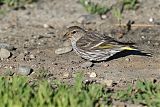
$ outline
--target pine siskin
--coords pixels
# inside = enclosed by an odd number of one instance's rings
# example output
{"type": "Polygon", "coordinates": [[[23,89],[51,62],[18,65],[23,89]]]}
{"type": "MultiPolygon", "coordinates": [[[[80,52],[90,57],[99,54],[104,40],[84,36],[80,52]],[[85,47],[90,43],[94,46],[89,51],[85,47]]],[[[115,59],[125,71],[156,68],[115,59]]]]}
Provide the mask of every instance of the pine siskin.
{"type": "Polygon", "coordinates": [[[104,36],[101,34],[94,32],[87,31],[77,26],[72,26],[67,29],[67,33],[63,36],[70,39],[71,41],[72,46],[74,51],[80,56],[85,59],[92,61],[101,61],[106,60],[110,57],[119,52],[126,50],[138,50],[132,46],[128,45],[130,44],[124,43],[117,41],[112,38],[108,36],[104,36]]]}

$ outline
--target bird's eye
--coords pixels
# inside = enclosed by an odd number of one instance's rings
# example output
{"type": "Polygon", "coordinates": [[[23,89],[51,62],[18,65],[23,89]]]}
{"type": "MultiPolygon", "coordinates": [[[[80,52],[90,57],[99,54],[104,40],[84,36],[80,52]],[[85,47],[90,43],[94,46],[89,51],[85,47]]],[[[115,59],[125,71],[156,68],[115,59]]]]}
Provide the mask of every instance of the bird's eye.
{"type": "Polygon", "coordinates": [[[74,34],[77,32],[75,31],[70,32],[73,34],[74,34]]]}

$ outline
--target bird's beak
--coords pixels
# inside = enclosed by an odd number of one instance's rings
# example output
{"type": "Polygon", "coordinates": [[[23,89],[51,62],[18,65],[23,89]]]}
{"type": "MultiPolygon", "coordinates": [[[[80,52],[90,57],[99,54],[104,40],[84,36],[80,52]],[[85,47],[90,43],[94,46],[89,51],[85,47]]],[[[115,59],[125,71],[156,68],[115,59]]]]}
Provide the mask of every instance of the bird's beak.
{"type": "Polygon", "coordinates": [[[68,31],[63,37],[63,41],[67,40],[67,39],[71,38],[71,35],[68,31]]]}

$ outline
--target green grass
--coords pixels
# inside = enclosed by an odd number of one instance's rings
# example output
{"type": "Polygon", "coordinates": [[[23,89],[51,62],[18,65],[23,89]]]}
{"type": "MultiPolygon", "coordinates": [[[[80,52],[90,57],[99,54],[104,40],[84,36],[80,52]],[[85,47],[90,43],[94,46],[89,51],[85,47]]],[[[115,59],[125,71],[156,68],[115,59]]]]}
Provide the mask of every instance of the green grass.
{"type": "Polygon", "coordinates": [[[145,105],[151,107],[160,107],[160,84],[156,84],[152,82],[146,81],[142,82],[144,81],[138,81],[135,87],[134,88],[130,87],[129,86],[128,90],[122,90],[115,93],[114,94],[112,97],[114,99],[116,99],[124,102],[127,101],[131,101],[129,102],[145,105]]]}
{"type": "Polygon", "coordinates": [[[36,1],[38,0],[0,0],[0,4],[2,5],[6,5],[10,7],[18,8],[24,6],[26,4],[31,3],[36,1]]]}
{"type": "Polygon", "coordinates": [[[21,9],[25,9],[25,5],[28,4],[38,1],[39,0],[0,0],[0,8],[1,6],[0,11],[0,15],[4,15],[11,10],[14,10],[12,9],[16,10],[21,9]]]}
{"type": "Polygon", "coordinates": [[[49,78],[49,77],[53,75],[47,70],[43,68],[42,68],[40,69],[39,69],[36,71],[35,72],[32,76],[33,77],[40,80],[49,78]]]}
{"type": "Polygon", "coordinates": [[[90,2],[87,0],[80,0],[81,5],[82,4],[86,11],[92,14],[95,14],[102,15],[108,12],[109,10],[110,9],[104,6],[99,5],[101,4],[96,4],[92,2],[90,2]]]}
{"type": "Polygon", "coordinates": [[[124,0],[122,1],[125,9],[130,9],[134,10],[137,9],[138,0],[124,0]]]}
{"type": "Polygon", "coordinates": [[[3,106],[10,107],[92,107],[95,105],[100,105],[101,107],[108,102],[98,103],[98,102],[102,96],[103,98],[107,97],[105,93],[103,93],[103,89],[102,86],[97,84],[87,85],[82,84],[81,76],[78,77],[81,77],[76,79],[76,83],[72,86],[60,83],[56,83],[53,87],[53,81],[52,85],[45,81],[41,81],[30,83],[29,78],[17,76],[12,76],[14,77],[0,77],[0,87],[1,85],[0,92],[0,107],[5,107],[3,106]]]}
{"type": "Polygon", "coordinates": [[[96,4],[88,0],[79,0],[82,5],[85,9],[85,10],[91,14],[96,14],[101,15],[105,14],[110,11],[114,11],[113,15],[119,19],[121,15],[119,14],[122,14],[124,8],[125,9],[129,9],[127,10],[131,9],[133,10],[137,9],[137,7],[138,1],[136,0],[117,0],[117,4],[116,2],[117,6],[119,4],[121,4],[123,9],[122,10],[118,8],[120,7],[116,7],[116,5],[109,7],[103,6],[100,4],[96,4]]]}
{"type": "Polygon", "coordinates": [[[121,21],[123,17],[122,16],[121,10],[118,8],[113,8],[112,11],[113,16],[117,19],[118,22],[121,26],[121,21]]]}
{"type": "Polygon", "coordinates": [[[54,81],[49,83],[45,80],[31,81],[31,79],[27,77],[19,76],[1,76],[0,79],[0,103],[0,107],[54,107],[97,107],[112,106],[112,100],[116,101],[117,100],[123,102],[130,102],[134,104],[140,104],[145,105],[151,107],[159,107],[160,105],[160,84],[155,83],[146,81],[138,81],[136,85],[133,87],[128,87],[128,90],[111,91],[103,86],[99,84],[85,84],[81,81],[83,81],[82,75],[78,75],[75,79],[75,83],[73,85],[69,85],[62,83],[58,82],[54,82],[54,81]]]}

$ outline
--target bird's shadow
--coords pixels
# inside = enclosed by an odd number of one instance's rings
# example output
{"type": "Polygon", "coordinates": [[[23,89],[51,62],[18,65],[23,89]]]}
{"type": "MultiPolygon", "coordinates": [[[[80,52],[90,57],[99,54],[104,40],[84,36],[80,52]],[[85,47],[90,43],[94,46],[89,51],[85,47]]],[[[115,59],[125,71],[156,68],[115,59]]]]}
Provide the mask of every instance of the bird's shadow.
{"type": "MultiPolygon", "coordinates": [[[[116,59],[123,57],[125,57],[131,55],[137,55],[144,56],[151,57],[153,56],[149,53],[147,53],[135,50],[125,50],[120,52],[119,52],[110,57],[106,60],[104,62],[110,61],[116,59]]],[[[92,61],[96,63],[96,62],[100,62],[98,61],[92,61]]]]}

